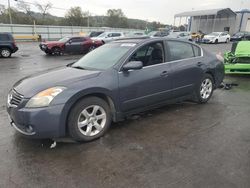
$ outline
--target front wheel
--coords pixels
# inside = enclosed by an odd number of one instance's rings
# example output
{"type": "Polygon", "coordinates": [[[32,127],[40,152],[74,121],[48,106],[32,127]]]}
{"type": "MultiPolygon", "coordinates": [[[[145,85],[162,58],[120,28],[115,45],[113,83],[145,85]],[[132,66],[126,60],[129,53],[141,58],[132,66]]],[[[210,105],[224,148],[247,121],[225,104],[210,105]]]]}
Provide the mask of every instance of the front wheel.
{"type": "Polygon", "coordinates": [[[76,104],[71,111],[69,115],[68,122],[68,130],[69,134],[74,140],[79,141],[91,141],[100,137],[103,136],[110,126],[111,122],[111,112],[108,104],[103,100],[97,97],[89,97],[83,99],[76,104]]]}
{"type": "Polygon", "coordinates": [[[230,41],[227,37],[226,42],[227,43],[231,42],[230,41]]]}
{"type": "Polygon", "coordinates": [[[55,48],[52,48],[52,54],[57,55],[58,56],[63,55],[61,48],[57,47],[53,47],[55,48]]]}
{"type": "Polygon", "coordinates": [[[202,104],[203,103],[209,102],[208,101],[211,97],[213,93],[214,89],[213,78],[210,74],[205,74],[201,81],[199,85],[196,89],[195,94],[195,101],[202,104]]]}
{"type": "Polygon", "coordinates": [[[95,46],[91,46],[88,51],[90,52],[94,50],[95,50],[96,47],[95,46]]]}

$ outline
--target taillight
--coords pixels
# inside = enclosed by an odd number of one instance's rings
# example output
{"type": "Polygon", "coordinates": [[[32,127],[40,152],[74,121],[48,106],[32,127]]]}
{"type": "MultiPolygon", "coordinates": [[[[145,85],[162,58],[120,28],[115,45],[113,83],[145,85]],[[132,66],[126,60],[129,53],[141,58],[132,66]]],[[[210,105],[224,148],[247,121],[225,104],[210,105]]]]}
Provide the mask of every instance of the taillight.
{"type": "Polygon", "coordinates": [[[16,42],[14,38],[13,39],[13,44],[15,48],[16,46],[16,42]]]}

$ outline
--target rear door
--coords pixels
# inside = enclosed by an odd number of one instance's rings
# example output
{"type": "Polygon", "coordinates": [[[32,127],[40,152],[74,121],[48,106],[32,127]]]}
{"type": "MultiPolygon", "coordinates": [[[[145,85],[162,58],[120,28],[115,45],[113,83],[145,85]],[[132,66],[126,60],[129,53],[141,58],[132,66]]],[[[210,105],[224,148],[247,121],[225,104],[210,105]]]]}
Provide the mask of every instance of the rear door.
{"type": "Polygon", "coordinates": [[[177,41],[167,41],[168,50],[169,56],[168,54],[169,59],[167,60],[171,63],[172,77],[171,75],[173,82],[173,93],[174,97],[180,97],[191,94],[192,93],[196,85],[199,83],[203,76],[203,69],[202,69],[204,65],[203,62],[202,52],[201,48],[197,46],[187,42],[177,41]]]}

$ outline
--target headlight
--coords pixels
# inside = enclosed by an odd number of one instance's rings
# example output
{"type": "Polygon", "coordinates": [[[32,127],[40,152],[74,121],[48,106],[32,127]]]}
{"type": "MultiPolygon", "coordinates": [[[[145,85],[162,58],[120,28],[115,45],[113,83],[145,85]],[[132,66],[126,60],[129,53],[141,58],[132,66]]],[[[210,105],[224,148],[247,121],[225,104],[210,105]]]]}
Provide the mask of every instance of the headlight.
{"type": "Polygon", "coordinates": [[[39,93],[30,99],[26,105],[27,108],[36,108],[49,106],[49,105],[55,97],[59,94],[64,90],[67,89],[64,87],[54,87],[47,89],[39,93]]]}

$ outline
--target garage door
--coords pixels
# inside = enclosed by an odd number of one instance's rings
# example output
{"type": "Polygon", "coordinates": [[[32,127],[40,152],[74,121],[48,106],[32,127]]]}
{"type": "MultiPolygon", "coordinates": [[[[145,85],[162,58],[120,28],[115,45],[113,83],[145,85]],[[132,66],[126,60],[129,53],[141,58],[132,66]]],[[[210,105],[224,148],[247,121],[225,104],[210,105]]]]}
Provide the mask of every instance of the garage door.
{"type": "Polygon", "coordinates": [[[250,33],[250,19],[248,19],[247,22],[246,31],[249,31],[250,33]]]}

